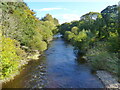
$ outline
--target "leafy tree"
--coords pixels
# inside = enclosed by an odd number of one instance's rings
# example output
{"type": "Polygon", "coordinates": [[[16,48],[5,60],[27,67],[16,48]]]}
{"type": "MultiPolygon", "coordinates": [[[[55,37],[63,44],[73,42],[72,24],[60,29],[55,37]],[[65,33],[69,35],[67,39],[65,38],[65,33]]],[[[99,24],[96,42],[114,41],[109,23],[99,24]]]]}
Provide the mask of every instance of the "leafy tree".
{"type": "Polygon", "coordinates": [[[59,26],[60,33],[64,34],[66,31],[70,31],[72,29],[70,27],[71,23],[64,23],[59,26]]]}
{"type": "Polygon", "coordinates": [[[120,68],[117,63],[120,63],[120,55],[118,54],[120,50],[120,23],[120,6],[114,5],[113,6],[109,6],[103,10],[102,9],[101,13],[94,12],[90,12],[82,16],[79,21],[73,21],[70,23],[63,23],[63,24],[59,26],[60,33],[63,34],[64,38],[70,42],[72,44],[79,49],[81,50],[79,51],[85,52],[86,57],[88,58],[88,63],[89,61],[96,71],[98,69],[103,69],[120,76],[120,74],[118,71],[118,67],[120,70],[120,68]],[[106,61],[105,63],[104,65],[104,61],[106,61]],[[102,61],[101,59],[102,57],[102,61]]]}
{"type": "Polygon", "coordinates": [[[54,23],[55,25],[59,25],[59,21],[55,18],[54,19],[54,23]]]}
{"type": "MultiPolygon", "coordinates": [[[[0,26],[2,29],[2,39],[0,45],[0,47],[2,43],[2,51],[0,56],[0,60],[1,66],[0,64],[0,69],[2,69],[2,74],[0,77],[1,78],[3,79],[10,76],[15,73],[19,70],[21,65],[23,65],[22,59],[25,63],[26,61],[26,53],[31,53],[30,51],[39,50],[39,52],[42,52],[47,49],[47,45],[53,38],[53,31],[54,33],[58,31],[57,26],[59,23],[57,19],[52,17],[52,15],[48,14],[40,21],[37,17],[36,19],[35,12],[32,10],[30,10],[26,3],[22,2],[1,2],[0,4],[2,11],[2,18],[1,16],[2,25],[0,25],[0,26]],[[23,46],[28,48],[28,50],[26,50],[26,52],[21,49],[23,46]]],[[[0,33],[1,35],[1,31],[0,33]]]]}
{"type": "Polygon", "coordinates": [[[116,32],[116,27],[117,29],[116,25],[118,18],[118,12],[117,5],[112,5],[114,6],[109,6],[102,11],[101,12],[101,13],[103,17],[108,30],[111,32],[116,32]]]}
{"type": "Polygon", "coordinates": [[[75,26],[71,29],[71,32],[77,35],[78,33],[79,28],[75,26]]]}
{"type": "Polygon", "coordinates": [[[40,20],[44,21],[48,21],[55,22],[53,21],[54,19],[52,17],[52,15],[48,14],[47,13],[45,17],[40,20]]]}
{"type": "Polygon", "coordinates": [[[64,37],[69,41],[71,41],[74,37],[75,36],[74,33],[70,32],[71,31],[67,31],[66,30],[65,35],[64,37]]]}

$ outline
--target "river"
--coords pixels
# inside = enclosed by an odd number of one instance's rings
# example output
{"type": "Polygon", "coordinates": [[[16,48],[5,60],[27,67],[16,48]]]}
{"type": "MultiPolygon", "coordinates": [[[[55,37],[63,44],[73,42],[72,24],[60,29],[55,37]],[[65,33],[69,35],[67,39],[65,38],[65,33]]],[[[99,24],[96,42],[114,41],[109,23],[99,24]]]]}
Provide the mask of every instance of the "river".
{"type": "Polygon", "coordinates": [[[60,37],[59,37],[55,39],[50,43],[48,50],[46,50],[42,56],[37,60],[30,61],[24,68],[21,72],[20,75],[16,76],[15,79],[3,85],[3,88],[102,88],[104,87],[100,80],[98,79],[96,75],[91,72],[91,67],[86,64],[81,63],[78,61],[74,52],[74,47],[71,45],[67,43],[60,37]]]}

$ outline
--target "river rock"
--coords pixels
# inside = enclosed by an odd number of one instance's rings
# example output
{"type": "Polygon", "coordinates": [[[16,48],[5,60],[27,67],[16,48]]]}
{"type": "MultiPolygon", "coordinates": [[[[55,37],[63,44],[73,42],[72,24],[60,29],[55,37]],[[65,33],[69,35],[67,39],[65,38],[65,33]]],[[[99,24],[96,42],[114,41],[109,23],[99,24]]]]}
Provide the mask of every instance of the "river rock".
{"type": "Polygon", "coordinates": [[[98,75],[99,79],[101,79],[101,80],[107,89],[108,88],[116,88],[120,89],[120,83],[118,83],[116,79],[109,73],[105,71],[100,70],[102,71],[97,71],[97,77],[98,75]]]}

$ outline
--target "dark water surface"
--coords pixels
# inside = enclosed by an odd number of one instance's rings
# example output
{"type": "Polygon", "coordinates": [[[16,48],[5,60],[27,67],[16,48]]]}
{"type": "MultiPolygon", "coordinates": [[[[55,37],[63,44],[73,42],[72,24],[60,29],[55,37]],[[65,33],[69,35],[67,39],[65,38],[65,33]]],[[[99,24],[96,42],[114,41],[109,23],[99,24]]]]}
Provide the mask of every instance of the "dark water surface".
{"type": "Polygon", "coordinates": [[[14,88],[40,88],[44,87],[49,88],[100,88],[104,87],[100,80],[97,77],[97,76],[91,73],[91,68],[85,64],[83,64],[79,63],[76,59],[76,55],[74,53],[74,48],[73,46],[66,43],[65,42],[62,38],[58,37],[60,38],[54,40],[50,45],[48,50],[41,56],[39,60],[35,61],[30,61],[29,64],[24,67],[24,70],[21,71],[20,75],[16,76],[14,80],[2,86],[5,88],[5,87],[14,88]]]}

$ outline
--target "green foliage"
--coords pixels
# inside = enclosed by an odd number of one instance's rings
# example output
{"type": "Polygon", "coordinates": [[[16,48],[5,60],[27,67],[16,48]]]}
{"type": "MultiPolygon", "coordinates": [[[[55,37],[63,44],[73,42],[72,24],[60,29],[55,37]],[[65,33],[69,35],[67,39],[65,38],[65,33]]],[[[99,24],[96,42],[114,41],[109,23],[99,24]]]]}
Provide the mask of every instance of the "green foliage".
{"type": "Polygon", "coordinates": [[[115,33],[117,29],[118,17],[118,6],[116,5],[112,5],[114,6],[109,6],[103,10],[101,12],[102,15],[106,25],[108,34],[110,33],[108,32],[114,32],[115,33]]]}
{"type": "Polygon", "coordinates": [[[119,36],[117,35],[113,36],[115,37],[110,37],[108,41],[109,42],[109,46],[108,49],[112,52],[119,52],[120,51],[120,47],[119,36]]]}
{"type": "Polygon", "coordinates": [[[40,20],[46,21],[50,21],[53,22],[53,20],[54,20],[50,14],[46,14],[46,16],[40,20]]]}
{"type": "MultiPolygon", "coordinates": [[[[50,14],[47,14],[45,18],[44,19],[40,21],[39,19],[34,16],[35,12],[31,10],[27,7],[26,3],[22,2],[1,2],[0,4],[2,11],[2,18],[1,16],[2,26],[2,34],[3,36],[0,45],[2,45],[2,52],[0,56],[0,70],[2,67],[2,74],[0,77],[1,78],[3,79],[7,77],[10,77],[10,75],[16,73],[18,70],[20,65],[22,65],[21,61],[25,59],[27,53],[32,53],[32,51],[39,50],[37,51],[42,52],[47,49],[47,44],[53,39],[53,35],[58,32],[57,25],[59,25],[59,23],[57,19],[52,17],[50,14]],[[25,49],[26,53],[24,51],[19,48],[22,47],[27,47],[27,49],[25,49]]],[[[1,35],[1,31],[0,33],[1,35]]],[[[26,62],[25,60],[24,62],[26,62]]]]}
{"type": "Polygon", "coordinates": [[[66,31],[65,34],[65,36],[64,36],[66,40],[71,41],[74,37],[75,36],[74,33],[70,32],[71,31],[66,31]]]}
{"type": "Polygon", "coordinates": [[[119,61],[118,57],[118,53],[112,53],[107,50],[107,48],[109,45],[109,43],[105,42],[97,42],[95,46],[93,47],[95,48],[92,48],[87,51],[86,55],[89,61],[93,67],[93,69],[97,69],[96,70],[100,69],[104,70],[104,69],[112,73],[114,73],[118,75],[119,74],[118,69],[118,59],[119,61]]]}
{"type": "Polygon", "coordinates": [[[30,40],[30,44],[29,44],[31,49],[36,50],[43,51],[47,49],[47,43],[43,41],[42,41],[40,37],[38,37],[36,36],[38,35],[34,36],[32,40],[30,40]]]}
{"type": "Polygon", "coordinates": [[[59,21],[55,18],[54,19],[54,23],[55,25],[59,25],[59,21]]]}
{"type": "Polygon", "coordinates": [[[45,14],[47,15],[40,20],[44,21],[48,21],[54,23],[54,25],[59,25],[59,21],[55,18],[51,17],[53,16],[49,14],[45,14]]]}
{"type": "Polygon", "coordinates": [[[87,37],[86,31],[84,30],[82,31],[80,31],[75,40],[78,41],[82,41],[86,39],[87,37]]]}
{"type": "Polygon", "coordinates": [[[71,32],[77,35],[78,33],[79,28],[75,26],[71,29],[71,32]]]}
{"type": "Polygon", "coordinates": [[[70,25],[72,24],[69,23],[64,23],[59,26],[60,33],[64,35],[66,31],[71,31],[70,25]]]}
{"type": "Polygon", "coordinates": [[[41,51],[44,51],[47,47],[46,43],[48,43],[52,40],[53,36],[53,33],[57,33],[58,31],[56,25],[58,25],[59,24],[57,19],[52,17],[50,14],[48,14],[44,17],[43,21],[41,21],[34,16],[35,13],[28,8],[25,3],[20,2],[16,2],[10,3],[3,2],[2,6],[3,12],[4,15],[2,15],[3,25],[3,30],[2,28],[3,35],[4,35],[13,39],[15,39],[19,41],[21,45],[23,45],[28,47],[30,47],[28,48],[32,50],[37,49],[41,51]],[[9,10],[11,7],[12,9],[13,13],[6,12],[7,6],[9,10]],[[41,44],[45,45],[43,47],[39,45],[43,45],[41,44]],[[37,46],[38,44],[39,46],[37,46]],[[21,6],[23,7],[20,7],[21,6]],[[12,8],[13,7],[15,8],[12,8]]]}
{"type": "Polygon", "coordinates": [[[13,40],[9,38],[2,37],[2,51],[0,57],[0,61],[2,66],[0,68],[2,67],[2,76],[1,74],[0,78],[3,79],[7,77],[11,77],[9,76],[14,72],[18,71],[20,60],[24,58],[23,55],[24,57],[25,53],[24,51],[20,49],[19,43],[15,40],[13,40]],[[24,56],[23,54],[24,52],[24,56]]]}
{"type": "Polygon", "coordinates": [[[103,69],[115,74],[119,75],[120,77],[120,73],[118,71],[118,64],[116,64],[120,62],[120,55],[118,54],[120,51],[120,26],[119,22],[120,12],[120,4],[119,6],[115,5],[111,6],[109,6],[103,10],[102,9],[101,13],[94,12],[90,12],[82,16],[79,21],[73,21],[70,23],[64,23],[60,26],[59,27],[60,33],[64,35],[64,38],[74,45],[76,47],[86,53],[87,58],[88,56],[88,61],[90,62],[94,69],[103,69]]]}

